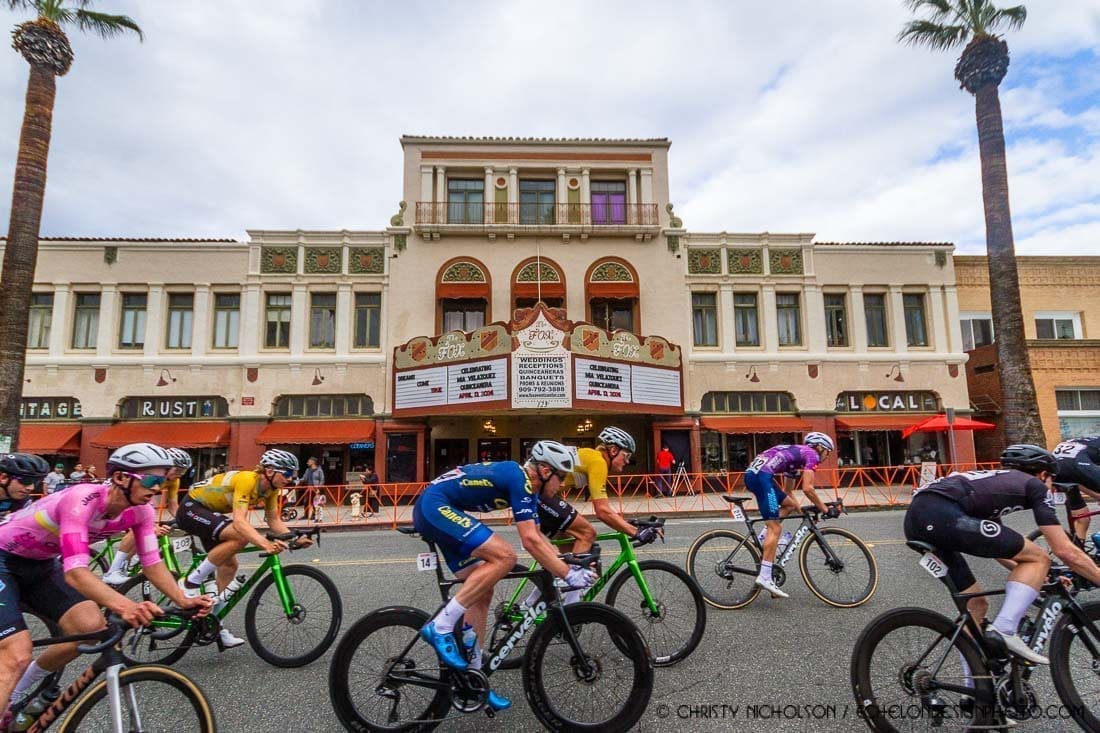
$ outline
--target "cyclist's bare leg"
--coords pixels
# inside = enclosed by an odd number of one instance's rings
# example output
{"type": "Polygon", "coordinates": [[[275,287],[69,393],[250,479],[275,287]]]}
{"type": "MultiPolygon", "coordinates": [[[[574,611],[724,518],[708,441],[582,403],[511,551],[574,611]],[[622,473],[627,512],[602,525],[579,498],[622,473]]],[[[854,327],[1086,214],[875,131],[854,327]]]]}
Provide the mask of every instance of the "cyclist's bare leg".
{"type": "MultiPolygon", "coordinates": [[[[71,635],[94,632],[106,627],[103,615],[97,604],[91,601],[85,601],[72,607],[57,621],[64,634],[71,635]]],[[[67,644],[50,645],[36,660],[40,669],[55,672],[80,655],[77,649],[78,641],[67,644]]]]}
{"type": "Polygon", "coordinates": [[[219,543],[207,554],[207,560],[217,568],[216,573],[217,584],[219,592],[234,578],[238,569],[237,554],[248,544],[248,540],[240,536],[232,526],[225,528],[219,537],[219,543]]]}
{"type": "Polygon", "coordinates": [[[118,546],[117,551],[125,553],[132,556],[136,548],[136,540],[135,542],[133,531],[129,529],[123,537],[118,546]]]}
{"type": "Polygon", "coordinates": [[[596,536],[596,532],[593,525],[584,517],[578,514],[568,528],[566,529],[565,534],[575,539],[574,541],[561,547],[561,552],[572,552],[581,554],[586,553],[590,550],[595,542],[596,536]]]}
{"type": "Polygon", "coordinates": [[[20,631],[0,641],[0,711],[6,710],[11,694],[17,683],[32,660],[32,646],[30,633],[26,631],[20,631]]]}
{"type": "Polygon", "coordinates": [[[483,561],[475,566],[458,572],[455,576],[465,580],[455,597],[456,601],[466,609],[465,620],[473,627],[479,638],[484,638],[489,606],[491,602],[494,587],[498,581],[511,571],[516,562],[516,554],[514,548],[500,536],[494,534],[485,542],[470,554],[483,561]]]}
{"type": "Polygon", "coordinates": [[[766,520],[766,534],[762,544],[762,560],[771,563],[775,560],[778,543],[780,538],[782,525],[777,518],[776,520],[766,520]]]}

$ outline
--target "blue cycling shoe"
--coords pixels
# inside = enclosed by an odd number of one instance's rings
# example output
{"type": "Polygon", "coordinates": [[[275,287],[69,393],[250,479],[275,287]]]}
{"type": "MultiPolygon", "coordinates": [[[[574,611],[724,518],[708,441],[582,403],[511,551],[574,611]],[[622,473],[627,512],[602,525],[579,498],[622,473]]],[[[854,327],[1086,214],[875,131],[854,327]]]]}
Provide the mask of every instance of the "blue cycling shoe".
{"type": "Polygon", "coordinates": [[[489,691],[487,698],[487,702],[489,706],[493,711],[498,712],[509,709],[512,705],[512,703],[509,699],[502,696],[493,691],[489,691]]]}
{"type": "Polygon", "coordinates": [[[468,663],[459,651],[457,642],[452,632],[445,633],[437,631],[434,621],[430,621],[419,630],[420,636],[434,648],[440,658],[447,667],[457,670],[463,671],[468,668],[468,663]]]}

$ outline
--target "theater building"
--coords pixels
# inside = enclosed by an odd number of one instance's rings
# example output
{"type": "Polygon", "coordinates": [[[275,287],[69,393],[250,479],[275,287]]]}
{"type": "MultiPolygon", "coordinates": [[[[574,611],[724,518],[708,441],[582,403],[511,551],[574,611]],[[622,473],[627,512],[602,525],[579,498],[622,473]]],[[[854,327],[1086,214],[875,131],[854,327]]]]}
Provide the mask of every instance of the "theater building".
{"type": "MultiPolygon", "coordinates": [[[[418,481],[469,460],[521,459],[539,437],[590,446],[601,428],[611,423],[632,432],[640,443],[633,471],[648,472],[663,441],[690,472],[740,470],[762,448],[820,429],[836,435],[843,464],[898,464],[930,457],[950,461],[942,436],[924,433],[903,441],[902,429],[948,407],[969,413],[952,246],[939,243],[822,243],[809,234],[690,232],[669,203],[668,140],[528,139],[405,137],[402,201],[388,227],[373,231],[249,231],[247,240],[54,239],[42,241],[30,325],[25,413],[21,442],[43,452],[101,464],[110,448],[140,437],[190,448],[203,465],[249,466],[268,445],[319,457],[332,483],[368,463],[387,481],[418,481]]],[[[958,440],[958,460],[971,460],[974,445],[966,433],[958,440]]]]}

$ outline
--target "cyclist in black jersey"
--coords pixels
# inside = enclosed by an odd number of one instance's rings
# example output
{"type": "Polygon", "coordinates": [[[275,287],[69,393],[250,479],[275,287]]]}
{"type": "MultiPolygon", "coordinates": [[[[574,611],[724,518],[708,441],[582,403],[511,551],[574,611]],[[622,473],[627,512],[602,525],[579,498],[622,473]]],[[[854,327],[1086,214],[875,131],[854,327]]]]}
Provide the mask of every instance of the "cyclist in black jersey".
{"type": "MultiPolygon", "coordinates": [[[[916,492],[906,514],[904,525],[906,538],[929,543],[936,546],[952,580],[962,593],[975,593],[981,590],[965,559],[964,554],[993,558],[1010,570],[1003,606],[986,632],[1001,636],[1010,652],[1037,664],[1048,664],[1047,658],[1034,652],[1015,634],[1021,619],[1036,597],[1050,567],[1049,555],[1038,546],[1002,523],[1002,517],[1008,513],[1030,509],[1052,552],[1075,572],[1096,584],[1100,579],[1100,568],[1066,536],[1053,509],[1049,491],[1057,465],[1055,455],[1039,446],[1018,444],[1009,446],[1001,455],[1002,470],[954,473],[929,483],[916,492]]],[[[984,596],[969,600],[968,610],[980,624],[987,614],[988,602],[984,596]]]]}
{"type": "Polygon", "coordinates": [[[1078,485],[1066,491],[1067,508],[1074,519],[1074,529],[1079,539],[1085,539],[1089,526],[1089,517],[1080,515],[1086,513],[1087,509],[1082,492],[1100,501],[1100,436],[1086,436],[1063,441],[1056,446],[1053,452],[1058,464],[1055,482],[1078,485]]]}
{"type": "Polygon", "coordinates": [[[49,472],[48,463],[39,456],[26,453],[11,453],[0,456],[0,523],[7,516],[31,502],[30,492],[37,487],[40,491],[41,483],[49,472]]]}

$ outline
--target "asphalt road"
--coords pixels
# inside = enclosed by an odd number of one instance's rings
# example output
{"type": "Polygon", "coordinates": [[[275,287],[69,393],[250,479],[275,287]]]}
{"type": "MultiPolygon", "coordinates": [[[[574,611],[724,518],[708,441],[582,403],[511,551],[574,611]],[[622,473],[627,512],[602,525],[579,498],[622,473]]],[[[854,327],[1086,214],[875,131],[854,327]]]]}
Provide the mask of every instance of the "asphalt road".
{"type": "MultiPolygon", "coordinates": [[[[737,611],[708,610],[707,634],[695,654],[676,667],[657,670],[653,697],[638,729],[644,731],[846,731],[867,729],[857,717],[849,681],[849,663],[854,639],[869,620],[891,608],[906,605],[924,606],[954,615],[943,587],[915,564],[919,557],[903,545],[901,511],[852,514],[837,521],[872,544],[881,577],[876,595],[863,607],[845,610],[828,607],[809,592],[797,571],[787,580],[788,600],[773,600],[763,595],[747,608],[737,611]]],[[[220,730],[236,733],[267,733],[272,730],[342,731],[329,704],[327,681],[331,652],[308,667],[296,670],[277,669],[261,661],[247,645],[220,654],[212,647],[194,649],[175,665],[202,685],[216,707],[220,730]]],[[[310,563],[328,573],[340,589],[344,605],[344,629],[371,610],[390,604],[406,604],[432,610],[439,604],[433,574],[416,571],[415,555],[427,548],[419,541],[388,530],[325,534],[322,547],[292,554],[289,561],[310,563]]],[[[454,712],[441,731],[535,730],[539,727],[524,698],[519,671],[498,673],[491,678],[495,688],[515,701],[512,709],[490,721],[483,713],[462,716],[454,712]]],[[[714,526],[734,526],[731,519],[670,519],[667,543],[644,549],[644,554],[683,565],[688,546],[697,535],[714,526]]],[[[980,579],[992,586],[1003,583],[1004,571],[990,561],[976,560],[972,563],[980,579]]],[[[1061,731],[1074,729],[1070,721],[1049,719],[1029,722],[1018,731],[1061,731]]],[[[1046,670],[1037,674],[1040,703],[1057,705],[1058,701],[1046,670]]],[[[227,620],[227,625],[243,637],[243,603],[227,620]]],[[[513,528],[499,528],[501,535],[519,545],[513,528]]],[[[1009,524],[1024,528],[1030,516],[1018,515],[1009,524]]]]}

